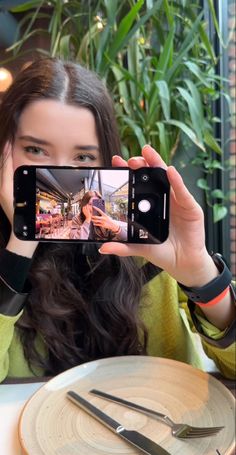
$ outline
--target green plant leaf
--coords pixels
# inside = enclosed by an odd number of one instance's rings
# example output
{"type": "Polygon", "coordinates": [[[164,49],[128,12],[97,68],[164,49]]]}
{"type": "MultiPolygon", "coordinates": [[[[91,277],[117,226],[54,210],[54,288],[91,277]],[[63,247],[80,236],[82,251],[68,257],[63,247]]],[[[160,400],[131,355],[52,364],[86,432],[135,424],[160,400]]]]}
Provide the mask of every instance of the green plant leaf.
{"type": "Polygon", "coordinates": [[[168,71],[165,79],[166,79],[168,83],[173,77],[175,73],[181,69],[181,65],[185,56],[187,55],[189,50],[194,46],[194,44],[198,37],[197,31],[203,15],[203,10],[192,25],[183,42],[179,50],[178,51],[178,55],[176,55],[172,66],[168,71]]]}
{"type": "Polygon", "coordinates": [[[204,142],[213,150],[218,154],[222,155],[222,150],[221,148],[215,139],[212,135],[208,130],[205,130],[204,135],[204,142]]]}
{"type": "Polygon", "coordinates": [[[207,0],[210,9],[214,24],[215,28],[217,32],[217,34],[221,43],[223,47],[227,47],[226,46],[224,43],[220,29],[219,24],[217,18],[216,11],[214,5],[213,0],[207,0]]]}
{"type": "MultiPolygon", "coordinates": [[[[98,73],[100,72],[100,68],[103,63],[103,65],[105,64],[103,60],[105,59],[105,61],[107,60],[105,56],[105,50],[106,46],[109,41],[110,37],[110,29],[111,27],[109,23],[108,23],[100,33],[99,47],[98,47],[96,55],[95,64],[96,65],[95,68],[98,73]]],[[[96,28],[97,30],[97,26],[96,24],[96,28]]]]}
{"type": "Polygon", "coordinates": [[[203,118],[202,111],[199,112],[198,108],[197,108],[199,100],[197,95],[195,91],[194,95],[194,99],[187,90],[181,87],[177,87],[177,91],[178,90],[182,97],[187,103],[191,119],[192,124],[198,138],[199,142],[203,145],[202,129],[203,127],[203,118]]]}
{"type": "Polygon", "coordinates": [[[191,140],[194,143],[202,150],[205,151],[205,149],[202,143],[199,142],[197,137],[194,131],[184,123],[178,120],[170,120],[164,122],[167,123],[167,124],[175,126],[187,135],[191,140]]]}
{"type": "Polygon", "coordinates": [[[212,172],[212,170],[219,169],[224,170],[224,168],[221,163],[217,160],[214,160],[210,159],[208,160],[204,160],[204,163],[203,164],[206,169],[210,171],[208,172],[212,172]]]}
{"type": "MultiPolygon", "coordinates": [[[[215,54],[214,49],[205,30],[205,23],[200,23],[199,26],[199,32],[202,42],[205,46],[207,53],[211,58],[214,66],[215,64],[216,66],[217,62],[215,54]]],[[[194,21],[195,17],[195,14],[191,6],[190,6],[187,11],[188,11],[188,15],[191,20],[194,21]]]]}
{"type": "Polygon", "coordinates": [[[9,10],[14,13],[19,13],[27,11],[31,9],[39,6],[40,4],[43,5],[44,1],[40,0],[33,0],[29,2],[24,2],[18,6],[13,7],[9,10]]]}
{"type": "Polygon", "coordinates": [[[130,152],[128,148],[123,144],[122,143],[121,149],[122,157],[126,160],[128,160],[130,157],[130,152]]]}
{"type": "Polygon", "coordinates": [[[61,37],[60,39],[58,48],[60,57],[62,57],[67,60],[71,59],[70,58],[70,48],[71,42],[73,42],[74,40],[75,45],[77,44],[75,39],[73,35],[68,34],[61,37]]]}
{"type": "Polygon", "coordinates": [[[159,97],[164,115],[166,120],[170,120],[170,95],[168,86],[166,82],[167,81],[161,80],[155,82],[158,88],[159,97]]]}
{"type": "Polygon", "coordinates": [[[123,117],[124,123],[125,123],[130,127],[136,137],[141,149],[147,142],[143,134],[143,132],[142,130],[137,124],[134,120],[126,116],[123,117]]]}
{"type": "Polygon", "coordinates": [[[124,74],[121,70],[118,65],[112,65],[111,69],[112,69],[114,75],[117,82],[120,98],[121,98],[124,105],[125,110],[127,114],[132,115],[132,110],[133,112],[132,106],[132,102],[130,98],[127,86],[127,79],[126,79],[124,74]]]}
{"type": "MultiPolygon", "coordinates": [[[[29,33],[28,34],[25,38],[23,38],[19,41],[18,41],[12,45],[12,46],[7,49],[9,51],[7,52],[14,51],[15,49],[16,53],[19,52],[20,47],[18,46],[22,46],[24,42],[31,38],[35,35],[39,34],[44,35],[48,35],[47,31],[44,29],[36,28],[38,29],[35,29],[29,33]]],[[[48,51],[44,51],[48,54],[50,53],[48,51]]],[[[15,60],[15,56],[14,54],[14,58],[15,60]]]]}
{"type": "Polygon", "coordinates": [[[84,33],[83,39],[82,39],[75,59],[76,61],[85,62],[87,63],[87,61],[89,53],[89,48],[91,41],[99,32],[98,27],[97,29],[97,24],[94,24],[89,30],[85,35],[84,33]]]}
{"type": "Polygon", "coordinates": [[[213,204],[213,219],[214,223],[215,223],[221,220],[226,216],[228,212],[227,207],[216,203],[217,204],[213,204]]]}
{"type": "Polygon", "coordinates": [[[160,151],[160,154],[161,156],[168,165],[169,163],[170,154],[169,151],[169,146],[168,135],[167,135],[164,123],[160,122],[157,122],[156,124],[158,128],[159,132],[160,151]]]}
{"type": "Polygon", "coordinates": [[[199,79],[202,84],[209,88],[211,88],[211,84],[208,81],[208,79],[205,74],[202,73],[201,70],[197,64],[191,61],[185,61],[184,64],[191,72],[193,74],[199,79]]]}
{"type": "Polygon", "coordinates": [[[136,14],[143,4],[144,0],[139,0],[129,12],[122,20],[114,37],[109,41],[112,41],[110,48],[106,49],[105,56],[106,57],[101,63],[98,71],[102,76],[107,71],[107,67],[110,62],[115,60],[117,55],[120,50],[124,48],[134,35],[135,35],[136,31],[140,29],[142,25],[144,25],[153,15],[161,5],[163,0],[157,0],[154,4],[153,8],[149,10],[146,14],[142,16],[140,20],[139,19],[131,29],[131,27],[137,15],[136,14]]]}
{"type": "Polygon", "coordinates": [[[204,44],[208,54],[209,54],[211,58],[214,65],[218,64],[217,63],[217,60],[215,54],[213,45],[211,44],[206,32],[203,25],[201,24],[200,23],[199,30],[200,36],[204,44]]]}
{"type": "Polygon", "coordinates": [[[139,37],[138,32],[132,38],[130,41],[129,45],[127,48],[127,62],[128,72],[132,75],[132,79],[129,80],[130,92],[133,99],[137,99],[138,97],[138,92],[139,90],[137,84],[137,80],[139,80],[140,76],[140,68],[141,54],[138,42],[139,37]]]}
{"type": "Polygon", "coordinates": [[[197,85],[193,83],[194,82],[188,79],[184,79],[186,80],[184,81],[188,88],[191,94],[196,107],[196,112],[197,110],[199,118],[199,122],[202,126],[204,123],[204,111],[201,96],[199,91],[197,85]]]}
{"type": "Polygon", "coordinates": [[[113,41],[109,50],[109,55],[111,59],[112,60],[119,50],[122,45],[136,18],[138,12],[141,8],[143,6],[144,0],[138,0],[136,4],[132,7],[128,14],[122,19],[119,25],[116,33],[114,37],[113,41]]]}
{"type": "Polygon", "coordinates": [[[170,65],[171,61],[170,61],[173,54],[174,38],[175,27],[172,27],[168,35],[164,45],[163,49],[160,54],[160,55],[156,69],[156,79],[158,78],[162,79],[166,77],[165,76],[167,69],[170,65]]]}
{"type": "Polygon", "coordinates": [[[164,9],[166,13],[166,15],[170,28],[172,28],[174,24],[174,15],[172,11],[171,12],[171,8],[173,8],[173,6],[169,4],[169,0],[164,0],[163,5],[164,9]]]}
{"type": "Polygon", "coordinates": [[[116,19],[117,12],[118,6],[118,0],[104,0],[104,4],[106,8],[107,15],[109,24],[111,25],[115,23],[116,19]]]}
{"type": "Polygon", "coordinates": [[[198,187],[207,191],[207,190],[211,190],[210,189],[209,185],[208,185],[206,180],[202,178],[201,178],[197,180],[197,185],[198,187]]]}
{"type": "Polygon", "coordinates": [[[219,189],[214,189],[216,190],[211,191],[211,197],[214,198],[221,199],[225,199],[225,196],[223,191],[219,189]]]}

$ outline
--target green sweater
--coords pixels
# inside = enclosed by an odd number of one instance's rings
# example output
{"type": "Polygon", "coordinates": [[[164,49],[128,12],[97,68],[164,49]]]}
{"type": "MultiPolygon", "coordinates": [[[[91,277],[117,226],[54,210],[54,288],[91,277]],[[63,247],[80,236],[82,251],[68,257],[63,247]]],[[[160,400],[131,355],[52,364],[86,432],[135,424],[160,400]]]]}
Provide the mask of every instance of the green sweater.
{"type": "MultiPolygon", "coordinates": [[[[157,276],[150,280],[143,288],[143,294],[140,306],[140,314],[148,330],[148,355],[168,358],[188,363],[198,368],[202,368],[202,364],[193,332],[196,331],[188,309],[186,296],[179,288],[175,280],[170,277],[167,273],[163,272],[157,276]]],[[[15,324],[21,316],[22,312],[16,316],[12,317],[0,314],[0,381],[2,381],[7,377],[32,377],[33,374],[24,356],[22,347],[15,324]]],[[[207,321],[199,309],[196,316],[201,328],[202,335],[209,337],[209,341],[204,338],[202,341],[203,347],[208,357],[212,358],[219,369],[225,377],[233,378],[235,374],[235,342],[233,342],[226,347],[222,349],[220,341],[224,338],[226,330],[222,332],[207,321]],[[219,340],[219,346],[212,345],[210,340],[219,340]]],[[[38,349],[46,355],[46,349],[41,339],[37,339],[38,349]]],[[[39,369],[34,369],[34,376],[41,376],[45,373],[39,369]]]]}

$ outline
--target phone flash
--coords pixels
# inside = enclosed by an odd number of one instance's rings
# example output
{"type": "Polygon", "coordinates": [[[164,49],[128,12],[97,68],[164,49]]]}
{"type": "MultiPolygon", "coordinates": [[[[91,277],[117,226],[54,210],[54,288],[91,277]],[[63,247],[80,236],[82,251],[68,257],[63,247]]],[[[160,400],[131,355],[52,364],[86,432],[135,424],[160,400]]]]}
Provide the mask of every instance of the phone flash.
{"type": "Polygon", "coordinates": [[[28,175],[28,170],[23,170],[23,174],[26,175],[28,175]]]}

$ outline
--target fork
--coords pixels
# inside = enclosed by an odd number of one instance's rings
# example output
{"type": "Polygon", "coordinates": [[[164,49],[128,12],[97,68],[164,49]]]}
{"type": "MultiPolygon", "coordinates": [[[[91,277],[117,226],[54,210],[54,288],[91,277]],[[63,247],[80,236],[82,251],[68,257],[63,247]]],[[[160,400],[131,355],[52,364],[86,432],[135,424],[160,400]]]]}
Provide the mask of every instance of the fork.
{"type": "Polygon", "coordinates": [[[176,423],[171,420],[171,418],[166,415],[156,411],[152,410],[140,405],[106,393],[102,391],[95,389],[91,389],[90,393],[116,403],[123,405],[127,407],[141,412],[151,417],[157,418],[165,423],[171,427],[171,432],[174,437],[182,439],[197,438],[207,437],[215,435],[222,429],[224,428],[224,426],[206,427],[197,427],[191,426],[187,424],[181,423],[176,423]]]}

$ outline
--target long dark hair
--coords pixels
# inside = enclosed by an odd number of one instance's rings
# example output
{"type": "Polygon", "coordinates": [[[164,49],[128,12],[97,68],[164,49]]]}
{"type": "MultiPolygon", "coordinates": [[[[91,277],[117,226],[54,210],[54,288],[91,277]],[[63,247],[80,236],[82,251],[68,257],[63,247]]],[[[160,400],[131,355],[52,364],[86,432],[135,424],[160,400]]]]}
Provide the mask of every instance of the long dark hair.
{"type": "MultiPolygon", "coordinates": [[[[142,292],[142,276],[133,258],[120,258],[113,256],[101,256],[96,245],[85,246],[47,243],[38,245],[28,278],[30,289],[24,312],[17,324],[23,345],[25,356],[31,367],[42,366],[47,374],[54,374],[86,361],[108,356],[145,353],[147,340],[146,330],[139,317],[141,290],[142,292]],[[47,352],[39,353],[38,345],[42,340],[47,352]]],[[[0,109],[0,154],[7,140],[13,144],[19,118],[24,108],[31,102],[42,99],[53,99],[65,103],[90,109],[95,119],[100,152],[105,166],[110,166],[112,154],[120,154],[120,146],[112,101],[104,85],[94,73],[78,65],[48,58],[36,61],[18,75],[12,85],[3,97],[0,109]]],[[[11,227],[2,209],[0,215],[0,247],[6,247],[11,227]]]]}

